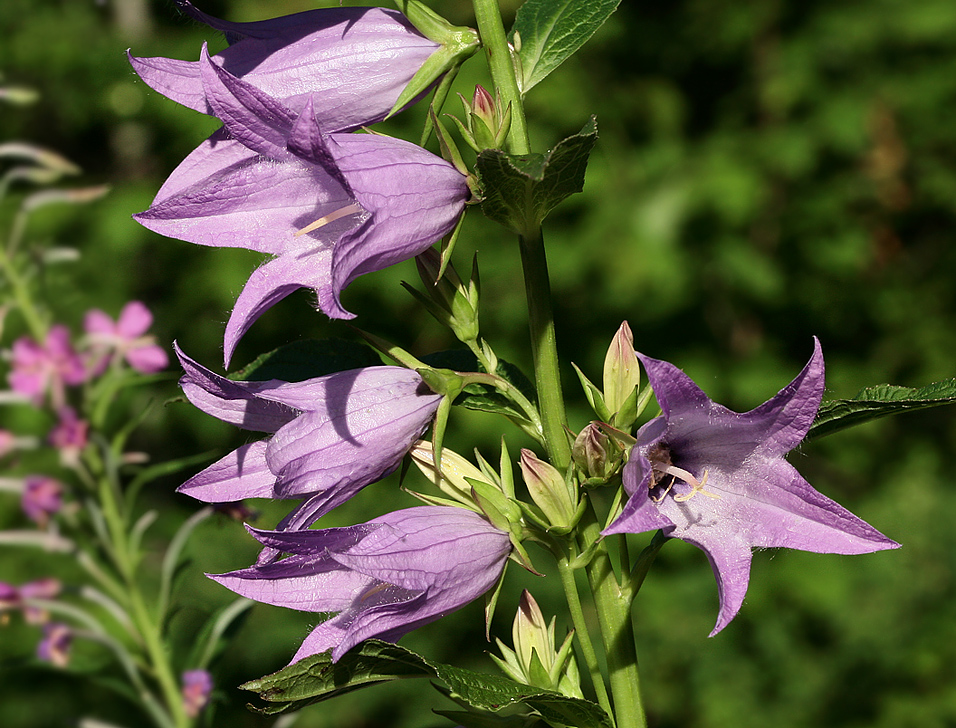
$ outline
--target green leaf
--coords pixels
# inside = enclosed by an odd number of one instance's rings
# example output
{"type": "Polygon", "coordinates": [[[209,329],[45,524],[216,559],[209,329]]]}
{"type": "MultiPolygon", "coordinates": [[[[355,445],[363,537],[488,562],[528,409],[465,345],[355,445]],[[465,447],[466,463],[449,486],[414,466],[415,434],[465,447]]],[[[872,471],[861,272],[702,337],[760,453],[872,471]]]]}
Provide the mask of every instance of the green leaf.
{"type": "Polygon", "coordinates": [[[853,399],[823,401],[806,439],[827,435],[840,430],[889,415],[948,404],[956,403],[956,378],[930,384],[920,388],[912,388],[883,384],[862,389],[853,399]]]}
{"type": "Polygon", "coordinates": [[[596,118],[592,116],[579,134],[566,138],[545,154],[511,155],[495,149],[484,150],[478,155],[476,167],[483,195],[482,209],[486,216],[504,225],[520,235],[527,235],[536,231],[549,212],[567,197],[582,190],[589,155],[597,138],[596,118]]]}
{"type": "Polygon", "coordinates": [[[274,379],[290,382],[295,382],[361,367],[380,366],[382,362],[378,355],[362,343],[335,339],[321,340],[299,340],[261,355],[248,365],[234,374],[236,378],[248,381],[262,381],[274,379]]]}
{"type": "Polygon", "coordinates": [[[448,687],[450,697],[480,710],[496,712],[508,707],[523,704],[533,708],[548,722],[579,728],[611,728],[610,719],[599,706],[588,701],[521,684],[499,675],[485,674],[430,661],[400,646],[376,640],[367,640],[346,654],[335,664],[328,653],[308,657],[278,672],[244,684],[240,688],[258,693],[261,699],[272,704],[259,710],[264,713],[271,714],[292,710],[367,686],[399,679],[427,678],[439,681],[448,687]]]}
{"type": "Polygon", "coordinates": [[[522,95],[542,80],[582,46],[604,23],[620,4],[620,0],[528,0],[519,8],[509,39],[519,49],[518,56],[520,62],[518,82],[522,95]]]}

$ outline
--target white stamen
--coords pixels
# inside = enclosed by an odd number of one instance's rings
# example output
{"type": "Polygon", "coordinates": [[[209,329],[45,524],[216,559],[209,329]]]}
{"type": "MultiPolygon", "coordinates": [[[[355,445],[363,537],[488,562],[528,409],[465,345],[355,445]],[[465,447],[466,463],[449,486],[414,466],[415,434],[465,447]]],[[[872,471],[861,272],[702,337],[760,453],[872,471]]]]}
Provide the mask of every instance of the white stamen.
{"type": "Polygon", "coordinates": [[[320,228],[345,216],[362,211],[361,206],[357,203],[352,203],[316,220],[295,233],[294,237],[299,237],[320,228]]]}

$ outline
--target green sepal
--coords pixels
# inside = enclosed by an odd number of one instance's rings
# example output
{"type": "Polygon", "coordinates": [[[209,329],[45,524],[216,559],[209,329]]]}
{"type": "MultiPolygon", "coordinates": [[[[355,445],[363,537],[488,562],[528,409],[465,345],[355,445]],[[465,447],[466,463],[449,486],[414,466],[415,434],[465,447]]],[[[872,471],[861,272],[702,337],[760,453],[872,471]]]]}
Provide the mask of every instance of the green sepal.
{"type": "Polygon", "coordinates": [[[498,580],[494,589],[486,594],[485,599],[484,615],[485,621],[485,632],[486,640],[490,640],[490,630],[491,624],[498,602],[502,589],[504,581],[504,570],[501,576],[498,580]]]}
{"type": "Polygon", "coordinates": [[[579,368],[572,361],[572,366],[577,374],[589,404],[600,420],[607,421],[611,420],[611,414],[606,405],[601,390],[589,380],[579,368]]]}
{"type": "Polygon", "coordinates": [[[642,389],[635,388],[622,405],[620,410],[612,415],[608,423],[616,428],[623,430],[628,430],[642,413],[653,395],[653,390],[649,384],[642,389]]]}
{"type": "Polygon", "coordinates": [[[371,346],[402,366],[412,369],[428,368],[426,364],[403,349],[382,338],[370,333],[354,327],[352,328],[368,342],[371,346]]]}
{"type": "Polygon", "coordinates": [[[419,32],[427,38],[441,45],[425,62],[402,92],[389,113],[389,117],[403,108],[424,92],[445,73],[455,70],[479,49],[480,43],[477,32],[471,28],[454,26],[418,0],[396,0],[397,6],[409,19],[419,32]]]}
{"type": "Polygon", "coordinates": [[[532,651],[529,668],[529,684],[551,690],[556,687],[551,679],[548,671],[544,666],[536,648],[532,647],[532,651]]]}
{"type": "Polygon", "coordinates": [[[465,477],[467,481],[472,487],[472,491],[477,503],[484,511],[487,507],[486,514],[491,522],[500,530],[518,535],[521,534],[522,510],[516,502],[510,500],[499,490],[491,484],[465,477]]]}
{"type": "MultiPolygon", "coordinates": [[[[462,175],[468,176],[470,172],[458,148],[441,121],[437,116],[433,106],[429,110],[429,115],[439,143],[439,145],[443,158],[450,162],[462,175]]],[[[458,120],[452,117],[457,122],[458,120]]]]}
{"type": "Polygon", "coordinates": [[[563,140],[546,154],[510,155],[495,149],[484,150],[477,156],[476,167],[483,197],[482,208],[485,215],[507,227],[517,234],[528,236],[536,233],[541,223],[553,208],[569,196],[582,190],[588,158],[597,138],[596,117],[592,116],[581,132],[563,140]]]}
{"type": "Polygon", "coordinates": [[[502,435],[499,462],[500,480],[501,488],[504,494],[511,499],[515,499],[515,485],[513,467],[513,463],[505,441],[502,435]]]}

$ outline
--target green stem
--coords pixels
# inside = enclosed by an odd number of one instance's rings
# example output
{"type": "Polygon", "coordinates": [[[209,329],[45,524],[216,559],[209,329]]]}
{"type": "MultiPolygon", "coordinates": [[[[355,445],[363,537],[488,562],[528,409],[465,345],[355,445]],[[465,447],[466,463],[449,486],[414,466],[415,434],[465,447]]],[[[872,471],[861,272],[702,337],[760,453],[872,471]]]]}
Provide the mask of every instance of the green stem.
{"type": "Polygon", "coordinates": [[[0,247],[0,268],[4,273],[11,288],[17,305],[23,316],[33,338],[38,342],[42,343],[46,337],[48,328],[39,312],[32,302],[28,287],[20,275],[6,250],[0,247]]]}
{"type": "Polygon", "coordinates": [[[562,557],[557,560],[558,569],[575,632],[575,636],[579,645],[600,705],[613,718],[613,713],[611,703],[593,644],[584,615],[578,592],[573,569],[571,568],[567,557],[562,557]]]}
{"type": "MultiPolygon", "coordinates": [[[[641,699],[638,666],[633,626],[630,613],[633,594],[629,586],[621,587],[617,580],[606,548],[602,542],[596,550],[586,569],[593,595],[604,644],[617,728],[646,728],[646,720],[641,699]]],[[[581,534],[584,543],[592,543],[600,538],[600,528],[593,508],[589,508],[581,523],[581,534]]]]}
{"type": "Polygon", "coordinates": [[[521,255],[528,306],[535,379],[545,441],[552,464],[561,471],[570,464],[571,452],[566,431],[566,416],[562,390],[551,299],[551,293],[544,242],[539,228],[535,233],[519,237],[521,255]]]}
{"type": "Polygon", "coordinates": [[[514,154],[529,154],[530,145],[521,95],[515,75],[515,71],[497,0],[473,0],[474,9],[480,37],[487,56],[493,82],[496,90],[500,94],[504,107],[511,106],[512,116],[509,138],[509,150],[514,154]]]}
{"type": "Polygon", "coordinates": [[[107,476],[101,480],[99,492],[103,515],[107,523],[112,543],[107,545],[121,573],[127,589],[127,598],[132,620],[142,639],[153,674],[160,688],[174,728],[188,728],[191,724],[182,702],[180,686],[172,668],[170,657],[162,639],[162,613],[155,617],[149,612],[136,578],[136,564],[139,556],[130,553],[126,519],[119,504],[120,493],[107,476]]]}

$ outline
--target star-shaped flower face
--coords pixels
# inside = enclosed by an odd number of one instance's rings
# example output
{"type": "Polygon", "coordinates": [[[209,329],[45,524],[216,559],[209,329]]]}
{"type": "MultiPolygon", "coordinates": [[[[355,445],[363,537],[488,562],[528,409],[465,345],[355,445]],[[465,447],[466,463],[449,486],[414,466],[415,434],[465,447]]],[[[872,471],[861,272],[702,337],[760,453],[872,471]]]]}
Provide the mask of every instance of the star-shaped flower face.
{"type": "MultiPolygon", "coordinates": [[[[227,34],[230,45],[212,58],[215,64],[300,113],[311,94],[322,99],[318,120],[326,132],[345,131],[378,122],[387,115],[412,77],[440,46],[419,34],[402,14],[393,10],[369,7],[325,8],[253,23],[229,23],[204,14],[184,0],[176,3],[193,18],[227,34]]],[[[216,114],[206,94],[199,63],[165,58],[129,58],[134,69],[149,86],[170,99],[202,113],[216,114]]]]}
{"type": "Polygon", "coordinates": [[[783,547],[821,553],[860,554],[891,548],[899,545],[815,489],[783,458],[805,438],[818,409],[824,388],[824,364],[818,341],[814,353],[804,370],[773,398],[747,413],[736,413],[710,400],[687,375],[669,363],[639,355],[663,414],[642,427],[623,473],[624,486],[630,497],[622,513],[603,533],[638,533],[661,528],[665,535],[692,543],[706,553],[714,571],[720,596],[719,616],[712,635],[724,628],[739,611],[748,587],[752,548],[783,547]]]}
{"type": "Polygon", "coordinates": [[[426,506],[393,512],[359,525],[341,528],[276,532],[251,531],[266,546],[291,555],[273,563],[211,577],[237,593],[260,602],[313,612],[332,612],[338,615],[316,627],[300,647],[293,661],[330,650],[334,661],[362,640],[373,638],[392,641],[467,604],[489,590],[499,580],[511,548],[509,536],[472,511],[452,507],[426,506]]]}
{"type": "Polygon", "coordinates": [[[251,275],[237,301],[225,331],[225,357],[227,364],[240,337],[265,310],[300,287],[316,291],[319,308],[332,318],[353,318],[338,301],[341,291],[356,277],[417,256],[454,227],[470,194],[464,176],[444,160],[409,142],[370,134],[324,134],[310,99],[299,114],[211,62],[205,50],[200,65],[206,97],[225,127],[201,145],[172,173],[147,211],[134,216],[144,226],[168,236],[208,246],[246,248],[274,256],[251,275]]]}

